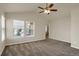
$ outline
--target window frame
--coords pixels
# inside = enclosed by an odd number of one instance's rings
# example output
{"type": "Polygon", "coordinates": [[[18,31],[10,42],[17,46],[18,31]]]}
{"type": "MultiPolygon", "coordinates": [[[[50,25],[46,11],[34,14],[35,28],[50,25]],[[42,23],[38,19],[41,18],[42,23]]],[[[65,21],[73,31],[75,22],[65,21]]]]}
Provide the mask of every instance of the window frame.
{"type": "MultiPolygon", "coordinates": [[[[14,28],[15,26],[14,27],[14,22],[15,20],[13,20],[13,37],[16,38],[23,38],[25,36],[17,36],[14,34],[14,30],[19,28],[14,28]]],[[[25,22],[23,20],[16,20],[17,21],[22,21],[25,22]]],[[[23,30],[25,29],[23,28],[22,28],[23,30]]],[[[23,26],[24,26],[24,25],[23,24],[23,26]]]]}
{"type": "MultiPolygon", "coordinates": [[[[24,35],[22,36],[15,36],[14,33],[14,24],[13,27],[13,37],[15,38],[19,38],[30,37],[34,37],[35,35],[35,22],[31,21],[23,20],[17,20],[19,21],[23,21],[24,23],[24,35]],[[27,37],[26,33],[26,21],[29,22],[33,22],[33,29],[32,27],[33,31],[33,34],[32,35],[28,35],[27,37]]],[[[13,21],[14,23],[14,20],[13,21]]]]}
{"type": "Polygon", "coordinates": [[[28,21],[26,19],[25,23],[25,27],[24,34],[25,37],[34,37],[35,35],[35,22],[31,21],[28,21]],[[25,32],[26,28],[26,21],[29,22],[32,22],[33,24],[33,26],[32,31],[33,29],[33,34],[28,36],[26,34],[26,30],[25,32]]]}

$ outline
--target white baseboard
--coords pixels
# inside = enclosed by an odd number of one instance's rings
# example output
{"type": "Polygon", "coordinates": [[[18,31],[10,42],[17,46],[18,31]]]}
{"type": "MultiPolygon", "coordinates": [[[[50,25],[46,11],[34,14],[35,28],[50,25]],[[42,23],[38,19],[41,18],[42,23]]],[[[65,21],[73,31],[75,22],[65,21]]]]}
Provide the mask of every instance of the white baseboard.
{"type": "Polygon", "coordinates": [[[43,40],[45,39],[40,39],[38,40],[32,40],[26,41],[28,40],[22,41],[15,42],[11,43],[13,42],[10,43],[10,42],[6,44],[6,46],[10,45],[19,44],[24,43],[31,42],[43,40]]]}
{"type": "Polygon", "coordinates": [[[71,44],[71,47],[74,48],[79,49],[79,47],[74,45],[75,44],[71,44]]]}
{"type": "MultiPolygon", "coordinates": [[[[60,41],[70,43],[72,43],[67,41],[62,40],[57,40],[60,41]]],[[[50,39],[56,40],[58,39],[51,38],[50,39]]]]}

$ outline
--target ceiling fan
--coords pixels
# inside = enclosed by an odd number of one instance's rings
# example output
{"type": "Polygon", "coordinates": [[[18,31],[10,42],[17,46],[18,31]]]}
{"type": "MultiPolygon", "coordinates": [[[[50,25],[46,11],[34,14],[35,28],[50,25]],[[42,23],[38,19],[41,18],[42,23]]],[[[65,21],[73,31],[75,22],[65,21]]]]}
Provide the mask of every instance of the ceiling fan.
{"type": "Polygon", "coordinates": [[[48,3],[46,3],[46,7],[44,8],[40,6],[37,8],[41,8],[39,9],[43,10],[38,13],[45,13],[50,14],[51,11],[55,11],[56,13],[57,9],[51,8],[55,5],[53,4],[48,5],[48,3]]]}

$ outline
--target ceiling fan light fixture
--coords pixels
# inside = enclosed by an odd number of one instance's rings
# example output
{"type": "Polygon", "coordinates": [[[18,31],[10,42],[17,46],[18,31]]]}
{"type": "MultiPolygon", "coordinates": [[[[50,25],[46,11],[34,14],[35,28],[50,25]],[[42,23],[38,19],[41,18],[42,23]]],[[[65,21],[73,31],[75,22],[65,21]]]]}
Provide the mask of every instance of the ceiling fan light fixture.
{"type": "Polygon", "coordinates": [[[45,8],[44,13],[48,13],[46,14],[50,13],[50,10],[46,10],[45,8]]]}
{"type": "Polygon", "coordinates": [[[40,13],[45,13],[49,15],[51,11],[57,11],[57,9],[51,8],[55,5],[53,4],[48,5],[46,2],[46,7],[40,7],[42,6],[37,7],[41,9],[42,11],[38,12],[40,13]]]}

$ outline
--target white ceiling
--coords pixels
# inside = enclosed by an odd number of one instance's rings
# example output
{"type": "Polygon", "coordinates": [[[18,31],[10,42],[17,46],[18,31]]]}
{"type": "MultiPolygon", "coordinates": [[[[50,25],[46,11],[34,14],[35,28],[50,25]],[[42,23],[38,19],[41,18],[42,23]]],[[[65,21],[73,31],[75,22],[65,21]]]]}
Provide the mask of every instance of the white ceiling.
{"type": "MultiPolygon", "coordinates": [[[[14,12],[25,12],[32,13],[30,12],[34,13],[32,12],[39,14],[38,12],[41,10],[37,8],[39,7],[37,6],[41,6],[45,7],[45,3],[0,3],[0,11],[7,13],[14,12]]],[[[56,12],[51,12],[50,16],[44,15],[39,15],[43,17],[44,16],[48,18],[51,17],[56,18],[60,18],[66,16],[64,17],[69,17],[71,10],[73,10],[75,8],[79,7],[79,3],[54,3],[54,7],[52,8],[57,8],[59,10],[56,12]]]]}
{"type": "MultiPolygon", "coordinates": [[[[40,6],[45,6],[45,4],[41,3],[0,3],[0,11],[7,12],[28,12],[32,11],[35,12],[39,10],[37,7],[40,6]]],[[[77,3],[55,3],[54,7],[60,10],[64,10],[67,11],[78,6],[79,6],[79,4],[77,3]]]]}

